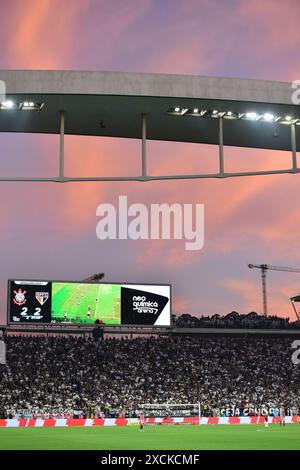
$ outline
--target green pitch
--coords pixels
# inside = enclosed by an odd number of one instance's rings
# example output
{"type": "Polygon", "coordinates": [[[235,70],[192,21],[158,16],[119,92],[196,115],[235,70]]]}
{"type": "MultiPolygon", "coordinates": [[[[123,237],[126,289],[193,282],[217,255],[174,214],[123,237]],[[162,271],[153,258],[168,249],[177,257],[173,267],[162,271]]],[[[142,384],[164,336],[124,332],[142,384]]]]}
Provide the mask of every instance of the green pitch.
{"type": "Polygon", "coordinates": [[[0,450],[14,450],[18,449],[45,450],[141,450],[220,450],[225,449],[260,450],[300,450],[300,424],[292,424],[281,428],[277,425],[271,425],[266,430],[263,426],[251,425],[219,425],[187,426],[174,425],[168,426],[151,426],[145,428],[145,432],[141,433],[138,426],[118,427],[34,428],[0,428],[0,450]]]}
{"type": "Polygon", "coordinates": [[[58,321],[70,321],[76,323],[88,323],[93,324],[96,319],[102,319],[105,324],[120,324],[121,312],[120,301],[121,293],[121,289],[120,285],[106,284],[62,283],[54,282],[52,285],[52,318],[58,321]]]}

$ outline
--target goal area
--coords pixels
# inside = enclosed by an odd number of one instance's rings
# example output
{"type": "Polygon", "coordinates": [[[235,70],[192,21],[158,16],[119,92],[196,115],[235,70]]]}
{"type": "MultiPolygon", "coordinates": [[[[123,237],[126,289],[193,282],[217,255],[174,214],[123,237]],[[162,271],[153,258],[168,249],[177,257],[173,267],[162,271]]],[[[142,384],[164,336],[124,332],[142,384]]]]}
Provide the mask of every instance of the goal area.
{"type": "Polygon", "coordinates": [[[201,413],[201,404],[199,403],[194,404],[188,403],[151,403],[140,404],[140,411],[143,411],[146,418],[198,418],[200,425],[201,413]]]}

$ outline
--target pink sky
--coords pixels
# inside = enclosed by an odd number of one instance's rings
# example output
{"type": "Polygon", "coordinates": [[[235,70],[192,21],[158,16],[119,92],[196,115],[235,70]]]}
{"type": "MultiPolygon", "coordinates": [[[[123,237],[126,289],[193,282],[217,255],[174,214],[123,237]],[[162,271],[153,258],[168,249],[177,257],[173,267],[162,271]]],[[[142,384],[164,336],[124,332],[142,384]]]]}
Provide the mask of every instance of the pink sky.
{"type": "MultiPolygon", "coordinates": [[[[299,235],[300,225],[297,209],[300,202],[299,175],[279,175],[220,181],[179,181],[142,183],[94,183],[54,185],[0,183],[1,207],[1,221],[0,322],[6,319],[6,280],[11,277],[79,280],[103,269],[107,281],[150,282],[173,283],[174,312],[189,312],[195,314],[226,313],[232,310],[261,312],[261,289],[259,272],[247,268],[247,263],[266,263],[285,266],[300,266],[299,235]],[[127,195],[130,203],[205,203],[205,246],[201,252],[186,252],[182,241],[99,241],[96,237],[96,207],[102,202],[117,203],[118,195],[127,195]]],[[[69,69],[129,71],[224,76],[289,81],[300,79],[299,51],[300,47],[300,2],[296,0],[282,2],[250,0],[145,0],[141,1],[103,0],[1,0],[0,69],[69,69]]],[[[138,171],[140,142],[117,139],[77,137],[66,137],[66,174],[126,174],[138,171]]],[[[6,135],[1,135],[1,174],[24,174],[47,175],[57,173],[58,136],[6,135]]],[[[149,142],[150,169],[152,173],[168,171],[171,165],[175,172],[190,172],[199,169],[213,170],[217,164],[217,152],[215,147],[186,144],[149,142]]],[[[287,167],[291,162],[288,153],[227,148],[226,152],[231,169],[254,168],[287,167]]],[[[289,296],[300,293],[300,275],[269,272],[268,287],[270,312],[290,316],[289,296]]]]}

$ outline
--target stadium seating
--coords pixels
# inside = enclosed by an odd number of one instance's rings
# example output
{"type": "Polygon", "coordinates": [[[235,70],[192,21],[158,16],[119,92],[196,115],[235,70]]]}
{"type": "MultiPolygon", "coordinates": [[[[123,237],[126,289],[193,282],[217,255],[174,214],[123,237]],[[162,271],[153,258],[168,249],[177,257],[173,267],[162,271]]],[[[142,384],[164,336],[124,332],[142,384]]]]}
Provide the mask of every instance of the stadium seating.
{"type": "Polygon", "coordinates": [[[92,337],[58,336],[10,336],[6,337],[7,349],[7,365],[0,365],[0,413],[2,417],[74,417],[106,417],[118,415],[134,416],[141,403],[201,403],[203,416],[219,416],[221,409],[231,407],[253,407],[284,404],[288,408],[298,412],[300,401],[299,395],[300,367],[292,363],[292,339],[288,337],[244,337],[236,338],[220,335],[213,337],[185,336],[121,338],[108,338],[95,343],[92,337]]]}

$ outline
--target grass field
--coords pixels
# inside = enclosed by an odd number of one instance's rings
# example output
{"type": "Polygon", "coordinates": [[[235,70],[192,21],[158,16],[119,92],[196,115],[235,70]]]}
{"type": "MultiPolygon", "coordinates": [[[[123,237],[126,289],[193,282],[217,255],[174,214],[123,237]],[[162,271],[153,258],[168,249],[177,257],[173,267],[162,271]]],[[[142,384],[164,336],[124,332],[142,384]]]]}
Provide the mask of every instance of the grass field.
{"type": "Polygon", "coordinates": [[[137,426],[119,427],[31,428],[0,428],[0,450],[22,450],[26,449],[35,450],[149,450],[220,450],[224,449],[239,450],[300,450],[300,424],[292,424],[281,428],[277,425],[272,425],[266,429],[261,425],[238,425],[168,426],[148,426],[142,434],[137,426]]]}
{"type": "Polygon", "coordinates": [[[121,288],[119,285],[101,284],[65,283],[53,282],[52,287],[52,318],[58,321],[65,321],[64,315],[67,311],[67,321],[79,323],[94,323],[96,319],[102,319],[105,324],[120,324],[121,311],[120,304],[121,288]],[[90,316],[86,315],[90,308],[90,316]]]}

